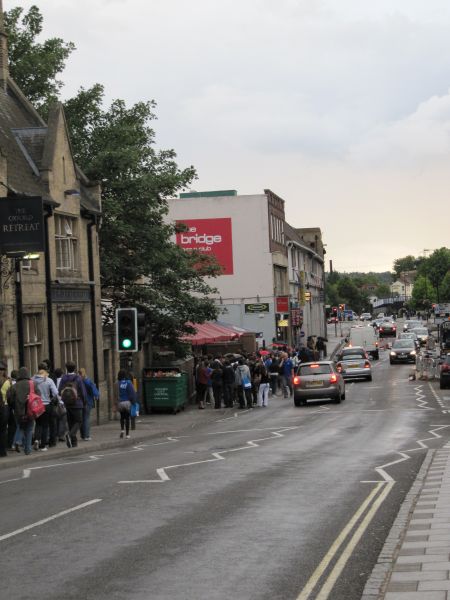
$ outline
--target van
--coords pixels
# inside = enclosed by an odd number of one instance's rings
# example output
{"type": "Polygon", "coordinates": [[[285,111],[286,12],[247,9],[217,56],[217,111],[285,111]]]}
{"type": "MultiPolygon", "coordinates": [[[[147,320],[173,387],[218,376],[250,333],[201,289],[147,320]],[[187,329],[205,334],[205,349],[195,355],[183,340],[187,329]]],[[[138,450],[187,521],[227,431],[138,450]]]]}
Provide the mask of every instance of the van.
{"type": "Polygon", "coordinates": [[[366,351],[369,354],[375,359],[379,359],[379,349],[378,338],[372,326],[364,326],[362,327],[351,327],[348,339],[348,345],[355,346],[362,346],[366,351]]]}

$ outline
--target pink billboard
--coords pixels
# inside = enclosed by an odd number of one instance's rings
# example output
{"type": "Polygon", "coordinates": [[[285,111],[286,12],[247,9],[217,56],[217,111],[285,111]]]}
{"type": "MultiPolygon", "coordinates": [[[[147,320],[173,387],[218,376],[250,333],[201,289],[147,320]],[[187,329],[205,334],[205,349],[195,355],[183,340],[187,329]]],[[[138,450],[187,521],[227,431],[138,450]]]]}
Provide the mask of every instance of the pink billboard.
{"type": "Polygon", "coordinates": [[[178,220],[177,224],[183,223],[188,227],[187,231],[176,233],[176,244],[188,251],[194,249],[204,254],[214,256],[217,261],[222,267],[222,275],[233,275],[232,221],[231,218],[216,218],[214,219],[200,219],[178,220]]]}

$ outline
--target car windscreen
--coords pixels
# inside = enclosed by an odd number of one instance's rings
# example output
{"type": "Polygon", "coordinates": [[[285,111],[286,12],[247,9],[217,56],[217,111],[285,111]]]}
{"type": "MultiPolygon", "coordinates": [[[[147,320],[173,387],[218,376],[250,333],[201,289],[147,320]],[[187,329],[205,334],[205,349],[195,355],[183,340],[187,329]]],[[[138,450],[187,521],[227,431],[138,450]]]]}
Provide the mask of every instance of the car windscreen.
{"type": "Polygon", "coordinates": [[[298,375],[303,376],[329,374],[332,372],[330,364],[309,364],[307,365],[300,365],[298,371],[298,375]]]}
{"type": "Polygon", "coordinates": [[[408,329],[411,329],[422,326],[421,325],[421,322],[417,321],[406,321],[405,325],[407,325],[408,329]]]}
{"type": "Polygon", "coordinates": [[[341,360],[342,359],[346,359],[349,355],[366,358],[365,357],[365,351],[361,349],[349,349],[347,350],[343,350],[340,355],[341,360]]]}
{"type": "Polygon", "coordinates": [[[343,361],[360,360],[366,357],[365,356],[363,353],[354,353],[350,354],[351,353],[342,355],[340,360],[343,361]]]}
{"type": "Polygon", "coordinates": [[[399,339],[414,339],[417,337],[415,333],[413,332],[409,333],[404,333],[400,334],[399,339]]]}
{"type": "Polygon", "coordinates": [[[405,348],[414,347],[414,343],[412,340],[406,339],[399,339],[394,342],[392,346],[393,349],[398,348],[405,348]]]}
{"type": "Polygon", "coordinates": [[[428,334],[428,330],[425,328],[414,328],[412,331],[412,332],[417,334],[420,335],[428,334]]]}

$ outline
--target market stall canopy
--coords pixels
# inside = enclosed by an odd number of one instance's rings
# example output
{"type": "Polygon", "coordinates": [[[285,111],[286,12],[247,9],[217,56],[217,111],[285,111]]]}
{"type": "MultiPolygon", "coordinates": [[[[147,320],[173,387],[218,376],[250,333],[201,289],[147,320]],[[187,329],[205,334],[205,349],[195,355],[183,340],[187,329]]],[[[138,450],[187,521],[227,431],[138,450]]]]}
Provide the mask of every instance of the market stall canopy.
{"type": "Polygon", "coordinates": [[[242,334],[231,326],[216,322],[206,322],[201,324],[190,323],[190,325],[196,329],[196,333],[183,337],[184,341],[194,345],[201,345],[219,342],[226,342],[238,339],[242,334]]]}

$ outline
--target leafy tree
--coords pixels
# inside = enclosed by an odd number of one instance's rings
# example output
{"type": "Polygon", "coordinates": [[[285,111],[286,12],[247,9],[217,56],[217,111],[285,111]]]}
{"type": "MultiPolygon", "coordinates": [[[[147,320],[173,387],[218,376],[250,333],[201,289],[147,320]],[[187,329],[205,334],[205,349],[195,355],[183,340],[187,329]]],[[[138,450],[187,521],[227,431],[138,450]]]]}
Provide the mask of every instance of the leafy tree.
{"type": "Polygon", "coordinates": [[[450,301],[450,272],[449,270],[443,279],[441,284],[440,291],[439,301],[442,302],[449,303],[450,301]]]}
{"type": "Polygon", "coordinates": [[[413,309],[425,310],[429,310],[432,303],[436,302],[436,294],[430,280],[426,277],[422,276],[418,276],[415,282],[410,303],[410,304],[413,309]]]}
{"type": "MultiPolygon", "coordinates": [[[[100,181],[102,186],[102,227],[100,232],[101,278],[103,292],[111,302],[105,316],[109,317],[116,306],[124,303],[134,305],[145,311],[152,326],[152,338],[155,343],[177,348],[182,334],[194,332],[187,322],[200,322],[217,317],[217,310],[209,295],[214,291],[205,281],[204,276],[218,274],[218,266],[198,253],[186,253],[170,240],[176,229],[165,220],[168,210],[167,199],[190,184],[196,176],[195,168],[178,169],[174,150],[156,150],[154,132],[150,125],[154,117],[155,102],[139,102],[129,108],[118,98],[106,110],[103,105],[104,87],[98,84],[89,89],[83,89],[64,105],[71,133],[75,160],[90,179],[100,181]]],[[[35,39],[41,33],[43,19],[37,7],[33,6],[21,20],[23,9],[13,9],[5,15],[5,23],[9,36],[11,59],[11,73],[27,97],[44,113],[51,102],[57,98],[62,85],[56,78],[75,46],[58,38],[39,43],[35,39]]]]}
{"type": "Polygon", "coordinates": [[[442,248],[435,250],[429,257],[424,260],[420,266],[419,273],[424,276],[428,277],[436,291],[436,296],[439,301],[440,299],[440,287],[445,276],[450,269],[450,250],[443,246],[442,248]]]}
{"type": "Polygon", "coordinates": [[[389,298],[391,294],[390,288],[388,285],[384,284],[380,284],[377,288],[375,292],[375,295],[379,298],[389,298]]]}
{"type": "Polygon", "coordinates": [[[409,255],[403,258],[399,258],[394,261],[393,268],[396,278],[400,277],[401,273],[408,271],[414,271],[417,267],[417,260],[413,255],[409,255]]]}
{"type": "Polygon", "coordinates": [[[5,27],[8,34],[9,64],[10,74],[36,108],[45,116],[51,103],[56,101],[63,84],[57,77],[64,69],[66,61],[75,48],[73,42],[65,42],[60,38],[54,38],[48,39],[41,43],[36,40],[42,31],[43,18],[37,6],[33,5],[24,15],[24,8],[18,7],[14,8],[4,13],[5,27]]]}

